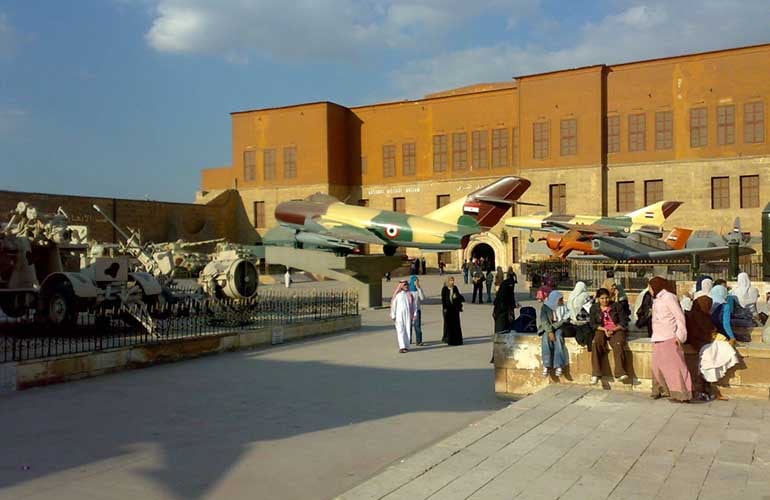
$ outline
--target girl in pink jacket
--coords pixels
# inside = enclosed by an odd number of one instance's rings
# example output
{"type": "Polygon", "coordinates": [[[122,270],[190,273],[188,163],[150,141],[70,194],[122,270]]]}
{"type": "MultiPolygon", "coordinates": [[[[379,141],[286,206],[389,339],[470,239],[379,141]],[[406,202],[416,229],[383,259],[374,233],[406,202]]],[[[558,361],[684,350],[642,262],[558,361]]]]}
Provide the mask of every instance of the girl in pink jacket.
{"type": "Polygon", "coordinates": [[[681,308],[672,283],[661,277],[654,277],[649,283],[653,299],[652,314],[652,339],[653,344],[652,359],[652,372],[653,378],[652,397],[656,399],[662,397],[667,396],[676,401],[687,402],[692,398],[692,384],[691,377],[685,362],[682,345],[687,340],[687,333],[684,313],[681,308]]]}

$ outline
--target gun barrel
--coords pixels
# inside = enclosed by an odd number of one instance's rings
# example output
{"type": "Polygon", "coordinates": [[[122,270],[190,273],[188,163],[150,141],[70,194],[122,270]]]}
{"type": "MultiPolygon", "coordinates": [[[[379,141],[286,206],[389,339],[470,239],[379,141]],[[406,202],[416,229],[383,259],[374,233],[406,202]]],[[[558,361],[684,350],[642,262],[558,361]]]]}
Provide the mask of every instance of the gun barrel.
{"type": "Polygon", "coordinates": [[[109,217],[95,204],[91,205],[112,227],[116,229],[116,230],[127,242],[130,241],[130,237],[109,217]]]}

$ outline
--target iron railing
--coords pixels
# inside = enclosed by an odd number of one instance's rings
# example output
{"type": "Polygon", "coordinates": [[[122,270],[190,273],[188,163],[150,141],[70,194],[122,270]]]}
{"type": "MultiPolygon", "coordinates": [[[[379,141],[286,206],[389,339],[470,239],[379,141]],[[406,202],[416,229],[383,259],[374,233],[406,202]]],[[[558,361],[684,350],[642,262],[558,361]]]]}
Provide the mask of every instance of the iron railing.
{"type": "Polygon", "coordinates": [[[11,318],[0,314],[0,362],[21,361],[97,351],[122,347],[160,343],[182,338],[192,338],[255,330],[268,326],[304,323],[359,315],[358,293],[346,290],[308,290],[298,289],[290,291],[261,291],[259,295],[247,300],[239,301],[186,296],[162,305],[148,307],[138,305],[82,310],[72,324],[54,326],[35,317],[33,310],[21,317],[11,318]]]}
{"type": "MultiPolygon", "coordinates": [[[[688,262],[679,261],[647,263],[643,262],[636,263],[569,259],[565,261],[532,261],[526,263],[526,275],[536,289],[546,279],[552,281],[559,288],[570,288],[578,281],[583,281],[592,289],[598,288],[607,277],[609,272],[629,291],[637,291],[645,288],[650,278],[657,275],[663,276],[673,282],[689,281],[693,279],[692,271],[688,262]]],[[[762,261],[760,255],[753,255],[749,257],[741,257],[739,265],[740,271],[748,273],[752,281],[762,281],[762,261]]],[[[699,274],[709,275],[714,279],[722,279],[729,280],[728,262],[706,262],[701,264],[699,274]]]]}

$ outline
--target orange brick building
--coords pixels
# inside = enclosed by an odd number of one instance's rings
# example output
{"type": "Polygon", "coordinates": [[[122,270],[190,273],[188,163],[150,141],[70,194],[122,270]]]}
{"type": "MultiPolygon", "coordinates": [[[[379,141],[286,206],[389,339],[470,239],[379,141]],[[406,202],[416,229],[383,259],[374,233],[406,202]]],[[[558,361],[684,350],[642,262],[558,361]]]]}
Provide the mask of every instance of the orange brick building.
{"type": "MultiPolygon", "coordinates": [[[[665,198],[686,202],[670,219],[670,224],[726,232],[739,215],[746,230],[759,233],[761,210],[770,199],[770,147],[765,126],[770,87],[770,44],[621,64],[595,66],[517,77],[511,83],[483,84],[427,96],[423,99],[352,107],[323,102],[232,113],[232,166],[203,170],[200,203],[229,188],[238,190],[244,209],[259,235],[276,224],[272,212],[279,201],[300,198],[321,190],[353,203],[423,214],[502,175],[519,175],[533,181],[524,201],[543,203],[551,212],[621,214],[665,198]]],[[[504,266],[523,259],[530,250],[525,235],[499,226],[473,239],[468,248],[442,257],[454,266],[477,251],[493,252],[497,263],[504,266]]],[[[537,211],[534,207],[520,207],[521,214],[537,211]]],[[[436,263],[435,254],[426,254],[429,263],[436,263]]]]}

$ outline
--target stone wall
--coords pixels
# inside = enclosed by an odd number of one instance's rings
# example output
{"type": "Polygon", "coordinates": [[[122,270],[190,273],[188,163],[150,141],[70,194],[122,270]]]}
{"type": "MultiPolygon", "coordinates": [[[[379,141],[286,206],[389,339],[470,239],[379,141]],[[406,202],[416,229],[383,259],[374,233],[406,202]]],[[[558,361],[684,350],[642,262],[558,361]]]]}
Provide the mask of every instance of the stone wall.
{"type": "Polygon", "coordinates": [[[236,229],[236,221],[240,212],[238,208],[240,204],[237,191],[225,191],[209,204],[180,203],[52,194],[0,191],[0,220],[7,221],[10,217],[9,212],[14,209],[19,201],[25,201],[36,207],[39,213],[53,213],[60,207],[69,215],[70,224],[88,226],[90,237],[101,242],[120,242],[120,237],[108,222],[92,208],[93,203],[97,205],[123,229],[129,227],[140,230],[143,241],[161,242],[182,239],[189,241],[195,241],[222,237],[232,241],[243,241],[236,229]]]}
{"type": "Polygon", "coordinates": [[[310,323],[268,327],[246,332],[236,332],[202,337],[177,339],[155,344],[149,344],[22,362],[0,363],[0,393],[86,378],[128,369],[145,367],[160,363],[192,358],[204,355],[263,346],[360,328],[361,316],[349,317],[317,321],[310,323]]]}
{"type": "MultiPolygon", "coordinates": [[[[542,377],[541,338],[535,334],[508,333],[496,335],[494,349],[495,381],[495,393],[501,397],[516,397],[536,392],[552,383],[590,384],[591,375],[591,353],[572,338],[565,339],[570,362],[561,378],[542,377]]],[[[770,395],[770,344],[761,343],[761,330],[757,329],[751,334],[753,342],[739,345],[737,349],[742,360],[740,364],[730,370],[725,378],[718,383],[721,392],[728,396],[768,399],[770,395]]],[[[628,357],[631,363],[630,382],[617,382],[611,375],[610,367],[605,362],[601,384],[605,390],[614,390],[650,392],[652,379],[652,343],[648,337],[629,340],[627,350],[628,357]]],[[[691,372],[695,372],[698,360],[697,354],[689,345],[685,345],[685,357],[691,372]]]]}

